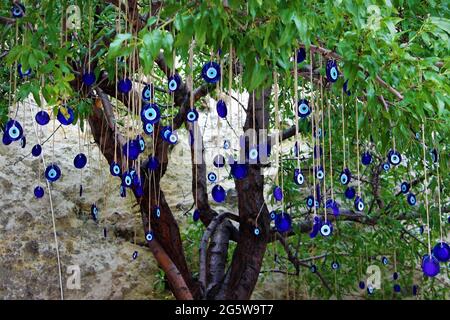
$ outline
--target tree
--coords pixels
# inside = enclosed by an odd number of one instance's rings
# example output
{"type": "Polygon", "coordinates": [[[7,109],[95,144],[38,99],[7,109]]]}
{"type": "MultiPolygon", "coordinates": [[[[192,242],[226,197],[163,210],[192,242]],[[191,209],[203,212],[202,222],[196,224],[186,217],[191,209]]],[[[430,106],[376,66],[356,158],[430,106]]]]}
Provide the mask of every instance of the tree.
{"type": "MultiPolygon", "coordinates": [[[[52,107],[55,115],[63,102],[74,108],[76,123],[87,121],[95,140],[109,163],[117,162],[121,168],[138,168],[142,189],[131,188],[141,209],[144,231],[153,231],[154,239],[146,242],[166,275],[172,292],[177,299],[249,299],[259,277],[268,243],[278,242],[291,265],[285,269],[298,275],[300,267],[310,267],[310,254],[320,248],[327,252],[316,259],[342,255],[341,264],[369,255],[377,256],[387,251],[404,268],[420,265],[418,257],[428,252],[426,243],[411,232],[411,227],[424,224],[430,216],[431,237],[438,240],[439,222],[447,211],[448,164],[449,102],[449,10],[446,2],[436,1],[431,8],[420,1],[387,1],[381,5],[368,1],[195,1],[57,1],[49,0],[28,2],[23,18],[10,18],[10,7],[19,3],[3,0],[1,8],[3,79],[11,85],[2,91],[13,91],[13,101],[19,101],[32,94],[38,103],[52,107]],[[206,229],[200,245],[199,279],[195,279],[187,264],[178,225],[159,185],[167,169],[169,145],[159,133],[164,129],[161,121],[154,124],[152,155],[158,160],[157,170],[148,170],[148,160],[142,162],[129,159],[122,152],[130,138],[123,122],[130,118],[135,124],[142,106],[141,95],[144,78],[152,87],[165,116],[171,119],[171,131],[184,127],[193,133],[197,129],[185,119],[192,106],[208,95],[218,98],[223,91],[249,92],[251,97],[244,109],[246,117],[244,129],[282,129],[281,140],[295,139],[310,146],[297,162],[296,155],[281,155],[282,164],[278,177],[284,181],[283,211],[289,211],[294,221],[293,231],[282,234],[271,227],[269,204],[275,202],[271,196],[265,198],[264,185],[277,183],[262,174],[263,163],[247,164],[248,173],[244,179],[234,179],[238,198],[238,212],[219,215],[209,201],[205,161],[195,161],[195,143],[191,147],[193,200],[206,229]],[[350,168],[367,208],[360,213],[341,195],[345,188],[339,184],[339,173],[346,166],[350,168]],[[303,240],[302,234],[311,232],[314,215],[326,215],[337,225],[334,236],[303,240]],[[212,60],[220,62],[222,69],[222,88],[204,82],[199,75],[203,64],[212,60]],[[300,98],[308,97],[313,114],[308,119],[296,119],[296,90],[300,98]],[[420,202],[411,208],[397,186],[408,179],[420,202]],[[404,163],[385,172],[383,167],[390,149],[401,152],[404,163]],[[328,60],[336,61],[341,75],[336,83],[327,80],[325,66],[328,60]],[[117,84],[124,76],[133,80],[133,90],[127,94],[117,93],[117,84]],[[81,29],[70,29],[74,12],[66,10],[70,5],[79,5],[81,29]],[[320,208],[307,208],[304,198],[309,195],[318,197],[319,190],[323,196],[320,208]],[[307,183],[297,186],[291,177],[300,162],[307,183]],[[331,208],[323,208],[326,200],[331,198],[340,201],[340,215],[335,219],[331,208]],[[167,78],[176,74],[182,79],[172,96],[167,89],[167,78]],[[358,154],[369,150],[374,160],[370,166],[359,165],[358,154]],[[87,87],[81,76],[92,71],[96,74],[96,84],[87,87]],[[325,178],[317,190],[315,178],[319,166],[324,166],[325,178]],[[297,66],[292,58],[303,48],[307,56],[297,66]],[[19,63],[22,71],[32,69],[32,76],[20,79],[17,73],[19,63]],[[434,164],[427,153],[435,147],[438,151],[438,161],[434,164]],[[157,202],[161,213],[158,219],[151,218],[157,202]],[[342,92],[343,83],[352,92],[349,96],[342,92]],[[236,245],[229,260],[230,241],[236,245]],[[317,159],[310,154],[314,148],[320,155],[317,159]],[[279,100],[279,112],[275,112],[275,100],[279,100]],[[281,123],[277,127],[275,119],[280,115],[281,123]],[[321,128],[322,136],[314,135],[321,128]],[[237,229],[230,221],[240,224],[237,229]],[[260,233],[255,236],[255,225],[260,233]]],[[[324,295],[344,294],[330,288],[330,276],[315,273],[325,288],[324,295]]],[[[0,114],[5,124],[11,105],[3,94],[0,114]]],[[[350,272],[343,285],[348,287],[360,274],[350,272]]],[[[266,143],[276,145],[276,138],[266,143]]]]}

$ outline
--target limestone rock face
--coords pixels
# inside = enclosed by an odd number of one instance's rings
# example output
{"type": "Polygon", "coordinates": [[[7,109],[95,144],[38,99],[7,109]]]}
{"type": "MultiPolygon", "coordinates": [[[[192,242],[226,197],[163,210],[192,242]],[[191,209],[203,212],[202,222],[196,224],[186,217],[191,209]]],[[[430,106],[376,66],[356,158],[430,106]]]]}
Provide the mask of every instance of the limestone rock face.
{"type": "MultiPolygon", "coordinates": [[[[108,164],[99,156],[98,148],[83,139],[81,149],[89,158],[81,180],[80,171],[73,166],[73,159],[80,151],[77,125],[58,128],[55,137],[53,153],[53,137],[42,146],[46,165],[54,161],[62,171],[62,177],[51,186],[51,192],[62,270],[62,279],[65,299],[150,299],[163,297],[154,288],[158,271],[154,258],[147,248],[134,244],[135,239],[143,239],[142,225],[138,211],[132,208],[132,196],[121,198],[118,192],[119,181],[110,177],[108,164]],[[68,273],[69,266],[79,266],[81,289],[71,289],[66,286],[72,273],[68,273]],[[100,221],[96,224],[90,217],[91,203],[96,203],[100,212],[100,221]],[[132,260],[133,251],[138,251],[138,259],[132,260]],[[83,186],[83,195],[79,194],[80,180],[83,186]],[[103,233],[103,228],[107,228],[107,238],[103,233]]],[[[26,103],[20,107],[17,120],[23,125],[28,143],[23,150],[17,142],[8,146],[0,145],[0,299],[60,299],[59,278],[49,194],[43,172],[44,168],[41,161],[31,155],[31,149],[38,141],[34,128],[34,115],[39,109],[33,104],[26,103]],[[35,199],[33,189],[40,184],[45,190],[44,198],[35,199]]],[[[42,128],[38,138],[43,142],[53,131],[53,122],[42,128]]]]}

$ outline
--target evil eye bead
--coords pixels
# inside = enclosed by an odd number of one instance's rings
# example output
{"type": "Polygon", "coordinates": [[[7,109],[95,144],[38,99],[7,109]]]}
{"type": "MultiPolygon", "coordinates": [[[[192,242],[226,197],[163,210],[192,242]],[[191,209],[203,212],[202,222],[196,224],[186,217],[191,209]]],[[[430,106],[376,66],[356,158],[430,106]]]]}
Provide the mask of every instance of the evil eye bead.
{"type": "Polygon", "coordinates": [[[83,153],[79,153],[81,154],[76,155],[73,162],[75,167],[75,168],[80,169],[84,168],[86,166],[87,162],[87,157],[83,153]]]}
{"type": "Polygon", "coordinates": [[[323,180],[325,175],[324,171],[322,166],[321,166],[317,168],[316,171],[316,178],[320,180],[323,180]]]}
{"type": "Polygon", "coordinates": [[[144,121],[143,128],[144,132],[148,135],[150,135],[154,132],[154,128],[153,124],[149,123],[145,123],[144,121]]]}
{"type": "Polygon", "coordinates": [[[301,99],[298,103],[298,116],[302,118],[305,118],[311,113],[311,109],[310,109],[308,100],[304,99],[301,99]]]}
{"type": "Polygon", "coordinates": [[[21,18],[24,16],[25,12],[25,8],[23,4],[19,3],[14,3],[11,9],[11,13],[12,17],[18,19],[16,18],[21,18]]]}
{"type": "Polygon", "coordinates": [[[18,64],[17,68],[18,72],[20,78],[22,79],[26,77],[30,76],[32,71],[31,68],[28,69],[24,72],[22,68],[22,64],[18,64]]]}
{"type": "Polygon", "coordinates": [[[430,155],[433,163],[439,162],[438,161],[438,153],[436,149],[431,149],[429,152],[430,155]]]}
{"type": "Polygon", "coordinates": [[[306,52],[305,48],[301,47],[303,48],[298,49],[297,52],[297,63],[299,63],[303,62],[306,58],[306,52]]]}
{"type": "Polygon", "coordinates": [[[175,144],[178,142],[178,136],[176,132],[171,132],[169,136],[168,141],[169,143],[174,145],[175,144]]]}
{"type": "Polygon", "coordinates": [[[398,278],[399,276],[397,272],[394,272],[393,275],[393,280],[398,280],[398,278]]]}
{"type": "Polygon", "coordinates": [[[348,80],[346,80],[343,85],[343,92],[349,96],[351,95],[351,91],[348,88],[348,80]]]}
{"type": "Polygon", "coordinates": [[[72,108],[68,107],[62,107],[58,109],[57,119],[61,124],[66,126],[72,124],[74,120],[74,112],[72,108]]]}
{"type": "Polygon", "coordinates": [[[37,186],[36,188],[35,186],[34,193],[35,197],[38,199],[42,198],[44,195],[44,190],[41,186],[37,186]]]}
{"type": "Polygon", "coordinates": [[[212,183],[215,183],[217,180],[217,176],[214,172],[210,172],[208,175],[208,181],[212,183]]]}
{"type": "Polygon", "coordinates": [[[99,211],[97,206],[95,205],[97,204],[92,204],[91,207],[91,215],[94,221],[96,222],[98,221],[98,217],[99,211]]]}
{"type": "Polygon", "coordinates": [[[229,140],[224,140],[223,144],[223,148],[226,150],[230,149],[231,144],[229,140]]]}
{"type": "Polygon", "coordinates": [[[134,251],[132,255],[132,259],[135,260],[138,258],[138,252],[136,251],[134,251]]]}
{"type": "Polygon", "coordinates": [[[159,164],[159,162],[157,158],[153,156],[150,156],[148,159],[147,168],[152,171],[156,170],[158,168],[159,164]]]}
{"type": "Polygon", "coordinates": [[[375,292],[375,288],[373,286],[369,285],[367,287],[367,291],[369,295],[371,295],[375,292]]]}
{"type": "Polygon", "coordinates": [[[315,265],[311,265],[310,269],[311,273],[316,273],[317,271],[317,266],[315,265]]]}
{"type": "Polygon", "coordinates": [[[169,77],[168,80],[168,88],[170,92],[174,92],[178,90],[180,88],[181,82],[181,77],[177,74],[174,75],[169,77]]]}
{"type": "Polygon", "coordinates": [[[136,138],[137,143],[139,144],[139,148],[140,152],[141,153],[145,151],[146,146],[144,138],[140,135],[139,134],[136,138]]]}
{"type": "Polygon", "coordinates": [[[212,196],[215,202],[216,201],[218,203],[225,201],[226,197],[226,193],[225,189],[221,186],[219,185],[215,185],[212,190],[212,196]]]}
{"type": "Polygon", "coordinates": [[[96,77],[94,73],[92,72],[88,73],[84,73],[82,76],[82,80],[83,82],[86,86],[90,86],[94,84],[96,80],[96,77]]]}
{"type": "Polygon", "coordinates": [[[146,241],[151,242],[153,240],[154,236],[152,231],[148,231],[145,235],[145,237],[146,241]]]}
{"type": "Polygon", "coordinates": [[[320,229],[320,234],[325,237],[327,237],[331,235],[332,233],[332,227],[331,222],[326,222],[328,223],[323,224],[321,228],[320,229]]]}
{"type": "Polygon", "coordinates": [[[32,151],[32,155],[35,157],[37,157],[41,155],[42,149],[41,145],[37,144],[33,146],[32,151]]]}
{"type": "Polygon", "coordinates": [[[172,130],[170,126],[164,126],[161,131],[161,135],[162,137],[165,141],[169,141],[170,134],[172,133],[172,130]]]}
{"type": "Polygon", "coordinates": [[[294,172],[294,183],[296,183],[298,185],[302,185],[304,182],[304,176],[301,171],[300,169],[295,169],[294,172]]]}
{"type": "Polygon", "coordinates": [[[200,212],[197,208],[195,211],[194,209],[193,216],[193,221],[195,222],[199,220],[200,218],[200,212]]]}
{"type": "Polygon", "coordinates": [[[360,281],[359,284],[359,288],[362,290],[366,289],[365,288],[365,282],[364,281],[360,281]]]}
{"type": "Polygon", "coordinates": [[[407,197],[407,201],[409,205],[414,206],[416,203],[416,197],[413,193],[409,193],[407,197]]]}
{"type": "Polygon", "coordinates": [[[306,204],[308,208],[313,208],[314,204],[314,197],[311,195],[307,197],[306,200],[306,204]]]}
{"type": "Polygon", "coordinates": [[[6,123],[5,128],[5,132],[11,141],[17,141],[21,139],[23,135],[23,129],[21,125],[18,121],[14,120],[10,120],[6,123]]]}
{"type": "Polygon", "coordinates": [[[371,164],[372,162],[372,155],[368,151],[364,153],[363,152],[362,158],[361,160],[362,164],[366,166],[371,164]]]}
{"type": "Polygon", "coordinates": [[[45,176],[48,181],[53,182],[57,181],[61,176],[61,171],[59,167],[55,164],[51,164],[46,168],[45,172],[45,176]]]}
{"type": "Polygon", "coordinates": [[[50,119],[50,117],[48,113],[46,111],[42,110],[42,111],[37,112],[35,116],[35,120],[39,125],[43,126],[49,123],[50,119]]]}
{"type": "Polygon", "coordinates": [[[258,155],[259,155],[257,147],[254,146],[249,149],[249,159],[253,161],[256,161],[258,159],[258,155]]]}
{"type": "Polygon", "coordinates": [[[402,159],[401,154],[399,152],[392,150],[389,152],[388,159],[390,164],[395,166],[401,163],[402,159]]]}
{"type": "Polygon", "coordinates": [[[151,85],[145,85],[143,89],[141,94],[142,98],[143,101],[147,102],[151,100],[152,98],[153,89],[151,85]]]}
{"type": "Polygon", "coordinates": [[[276,216],[276,212],[275,211],[271,211],[269,214],[270,219],[273,221],[275,220],[276,216]]]}
{"type": "Polygon", "coordinates": [[[433,254],[439,262],[445,262],[449,261],[450,257],[450,247],[447,243],[443,242],[440,242],[434,246],[433,250],[433,254]]]}
{"type": "Polygon", "coordinates": [[[387,265],[388,263],[388,259],[385,257],[383,257],[382,260],[381,259],[383,265],[387,265]]]}
{"type": "Polygon", "coordinates": [[[429,277],[433,277],[440,273],[440,267],[439,262],[434,255],[431,255],[431,257],[427,254],[423,256],[421,267],[424,274],[425,275],[429,277]]]}
{"type": "Polygon", "coordinates": [[[277,201],[281,201],[283,198],[283,193],[281,187],[277,186],[276,186],[273,191],[273,195],[275,200],[277,201]]]}
{"type": "Polygon", "coordinates": [[[390,170],[390,166],[389,162],[384,162],[382,166],[384,171],[387,172],[390,170]]]}
{"type": "Polygon", "coordinates": [[[187,114],[186,119],[187,117],[187,121],[192,123],[198,120],[199,116],[199,115],[196,109],[191,109],[187,114]]]}
{"type": "Polygon", "coordinates": [[[113,162],[112,164],[111,162],[110,168],[110,172],[112,176],[120,176],[121,174],[121,169],[119,165],[117,163],[113,162]]]}
{"type": "Polygon", "coordinates": [[[219,117],[223,119],[227,117],[227,107],[225,101],[221,100],[220,99],[217,103],[216,108],[217,113],[219,117]]]}
{"type": "Polygon", "coordinates": [[[120,80],[117,85],[118,91],[123,94],[126,94],[130,92],[132,88],[132,83],[130,79],[126,78],[120,80]]]}
{"type": "Polygon", "coordinates": [[[345,197],[348,199],[353,199],[355,197],[356,193],[355,189],[353,188],[355,187],[348,187],[345,192],[345,197]]]}
{"type": "Polygon", "coordinates": [[[145,123],[149,123],[154,124],[160,120],[160,111],[157,105],[155,104],[146,104],[141,111],[141,120],[145,123]]]}
{"type": "Polygon", "coordinates": [[[260,234],[260,229],[257,227],[255,227],[253,231],[255,236],[259,236],[260,234]]]}
{"type": "Polygon", "coordinates": [[[122,179],[123,186],[127,187],[131,187],[133,184],[133,179],[130,173],[128,172],[127,172],[123,174],[122,179]]]}
{"type": "Polygon", "coordinates": [[[351,178],[351,174],[348,168],[346,168],[341,172],[340,176],[340,180],[341,184],[346,185],[350,182],[351,178]]]}
{"type": "Polygon", "coordinates": [[[224,167],[225,163],[225,158],[221,155],[216,155],[213,160],[213,164],[216,168],[220,168],[224,167]]]}
{"type": "Polygon", "coordinates": [[[410,184],[407,182],[402,182],[401,186],[400,188],[402,193],[405,194],[409,192],[410,188],[410,184]]]}
{"type": "Polygon", "coordinates": [[[291,216],[287,213],[282,212],[278,214],[277,213],[275,220],[275,226],[277,230],[281,233],[288,232],[291,230],[292,224],[292,220],[291,216]]]}
{"type": "Polygon", "coordinates": [[[331,264],[331,268],[334,270],[338,270],[340,267],[339,263],[337,261],[333,261],[331,264]]]}
{"type": "Polygon", "coordinates": [[[136,160],[138,157],[140,153],[140,144],[135,140],[129,140],[128,142],[123,145],[123,154],[127,157],[132,160],[136,160]]]}
{"type": "Polygon", "coordinates": [[[159,207],[155,207],[154,212],[154,214],[156,218],[160,218],[161,214],[161,211],[159,207]]]}
{"type": "Polygon", "coordinates": [[[202,76],[205,81],[212,84],[218,82],[220,79],[220,67],[218,63],[214,62],[209,62],[205,64],[204,65],[202,69],[202,76]]]}
{"type": "Polygon", "coordinates": [[[357,196],[354,203],[355,209],[357,211],[362,212],[364,210],[365,206],[364,202],[361,197],[357,196]]]}
{"type": "Polygon", "coordinates": [[[20,139],[20,144],[21,148],[25,148],[26,146],[26,141],[27,143],[26,136],[22,136],[21,141],[20,139]]]}
{"type": "Polygon", "coordinates": [[[326,72],[327,80],[330,82],[335,82],[338,80],[339,74],[336,61],[332,60],[329,60],[327,63],[326,68],[326,72]]]}

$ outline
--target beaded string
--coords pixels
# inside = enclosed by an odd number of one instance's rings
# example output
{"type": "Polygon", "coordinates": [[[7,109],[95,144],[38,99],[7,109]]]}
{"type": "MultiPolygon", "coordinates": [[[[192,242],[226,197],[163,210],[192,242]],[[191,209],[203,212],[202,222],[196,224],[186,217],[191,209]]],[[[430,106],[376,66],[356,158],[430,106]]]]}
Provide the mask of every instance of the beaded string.
{"type": "MultiPolygon", "coordinates": [[[[316,147],[315,145],[314,128],[315,123],[314,118],[315,111],[313,87],[314,87],[313,82],[313,76],[312,71],[313,67],[312,67],[311,68],[310,73],[311,95],[311,132],[313,148],[312,163],[312,168],[313,174],[312,172],[313,180],[313,206],[314,216],[317,216],[317,212],[315,202],[317,200],[316,189],[315,165],[315,162],[314,151],[316,147]]],[[[314,66],[313,65],[313,57],[312,50],[310,50],[310,60],[311,66],[314,66]]]]}
{"type": "Polygon", "coordinates": [[[341,96],[341,108],[342,126],[342,134],[343,152],[343,165],[345,169],[346,167],[346,155],[345,136],[345,126],[344,107],[344,98],[342,94],[341,96]]]}
{"type": "Polygon", "coordinates": [[[299,120],[298,111],[298,70],[297,57],[298,53],[296,49],[295,51],[294,56],[294,103],[293,110],[295,117],[295,139],[297,147],[297,152],[296,156],[297,160],[297,169],[298,167],[300,173],[300,145],[298,135],[299,137],[299,131],[298,124],[299,120]]]}
{"type": "MultiPolygon", "coordinates": [[[[326,197],[327,199],[326,180],[326,161],[325,157],[326,153],[325,150],[324,117],[324,98],[323,81],[323,77],[321,76],[320,86],[321,104],[320,114],[321,118],[321,134],[319,138],[319,146],[320,146],[320,139],[322,140],[322,148],[323,156],[322,154],[323,172],[323,195],[324,199],[323,203],[324,213],[325,222],[327,222],[326,197]]],[[[322,70],[322,56],[320,56],[320,67],[322,70]]],[[[319,148],[319,156],[320,154],[320,147],[319,148]]],[[[315,130],[318,132],[319,129],[315,130]]]]}

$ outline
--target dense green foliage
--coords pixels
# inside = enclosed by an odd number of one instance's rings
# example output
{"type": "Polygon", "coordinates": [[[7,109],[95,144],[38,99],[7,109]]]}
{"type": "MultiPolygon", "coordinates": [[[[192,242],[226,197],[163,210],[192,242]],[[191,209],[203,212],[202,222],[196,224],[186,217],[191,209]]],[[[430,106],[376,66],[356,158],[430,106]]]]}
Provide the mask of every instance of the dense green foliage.
{"type": "MultiPolygon", "coordinates": [[[[1,50],[9,53],[1,60],[0,115],[2,122],[14,106],[10,105],[8,92],[15,86],[9,85],[10,71],[17,80],[16,100],[22,100],[31,93],[39,104],[41,93],[48,106],[57,108],[63,99],[76,108],[77,117],[84,119],[91,109],[90,98],[72,89],[71,82],[82,75],[73,73],[73,66],[87,60],[89,38],[89,4],[96,5],[91,42],[96,76],[104,69],[112,82],[115,78],[116,59],[139,53],[140,67],[133,76],[138,80],[143,75],[154,75],[155,85],[166,88],[168,82],[162,72],[155,67],[154,61],[162,49],[169,68],[173,66],[173,50],[178,58],[178,70],[183,77],[189,73],[189,46],[195,38],[195,87],[202,83],[200,72],[203,63],[218,57],[214,54],[220,49],[226,70],[230,44],[235,50],[236,56],[243,68],[242,76],[233,78],[233,90],[260,93],[262,89],[273,85],[273,71],[279,72],[280,102],[283,129],[291,126],[293,117],[293,52],[304,44],[308,57],[298,68],[310,66],[309,49],[312,44],[330,50],[341,56],[338,65],[343,76],[335,83],[325,88],[310,85],[309,77],[299,77],[299,91],[304,90],[306,96],[314,95],[319,109],[324,106],[324,147],[328,187],[333,179],[335,196],[342,208],[352,208],[353,202],[343,199],[344,188],[338,183],[338,176],[343,167],[342,108],[344,108],[347,166],[356,174],[356,120],[359,125],[360,151],[371,150],[375,162],[368,167],[361,166],[363,195],[369,218],[377,221],[373,226],[347,221],[338,221],[334,237],[310,239],[308,235],[299,231],[288,240],[299,259],[327,253],[327,258],[316,261],[319,270],[333,290],[329,293],[316,275],[303,268],[300,275],[290,277],[291,285],[301,292],[306,288],[310,297],[346,296],[356,291],[359,281],[365,279],[365,270],[369,264],[380,264],[381,256],[389,257],[390,265],[383,267],[383,289],[371,297],[394,298],[392,276],[395,258],[403,296],[410,296],[412,283],[420,285],[424,298],[448,298],[448,284],[441,284],[442,278],[448,278],[448,268],[442,264],[441,279],[421,279],[420,259],[427,251],[427,234],[407,235],[426,223],[424,172],[422,142],[415,137],[425,122],[425,140],[428,150],[434,146],[439,150],[442,207],[448,212],[449,167],[448,163],[450,120],[449,98],[450,86],[450,13],[448,1],[371,1],[367,0],[297,1],[229,0],[226,8],[221,1],[164,1],[163,7],[146,20],[144,27],[136,34],[127,33],[122,13],[121,32],[115,35],[117,8],[106,1],[26,1],[27,15],[15,25],[1,25],[1,50]],[[408,166],[402,165],[380,174],[379,196],[384,202],[383,208],[376,204],[372,177],[376,167],[385,161],[388,151],[393,148],[394,138],[396,148],[408,161],[408,166]],[[75,3],[82,8],[82,29],[77,32],[75,40],[70,33],[67,41],[61,39],[61,13],[67,5],[75,3]],[[419,203],[414,207],[409,206],[404,195],[397,195],[401,181],[418,181],[413,188],[419,203]],[[327,101],[319,92],[325,91],[331,106],[333,176],[329,175],[327,101]],[[22,80],[17,77],[16,66],[20,62],[24,70],[31,68],[34,76],[22,80]],[[377,75],[402,95],[401,100],[377,80],[377,75]],[[353,95],[343,97],[342,88],[345,79],[353,95]],[[341,269],[335,272],[329,267],[333,259],[340,261],[341,269]],[[358,101],[359,119],[355,119],[356,96],[358,101]],[[388,110],[382,105],[381,96],[388,102],[388,110]],[[27,26],[29,22],[34,27],[32,32],[27,26]],[[434,142],[430,132],[435,132],[434,142]]],[[[296,164],[292,154],[286,154],[283,161],[285,204],[297,224],[310,215],[303,200],[312,192],[306,186],[300,188],[293,183],[292,174],[296,164]]],[[[432,246],[439,238],[436,164],[432,164],[427,149],[432,246]]],[[[286,259],[282,247],[277,244],[279,260],[274,266],[273,248],[269,247],[263,269],[281,269],[292,273],[296,270],[286,259]]],[[[311,144],[311,126],[309,120],[299,120],[301,140],[311,144]]],[[[11,1],[1,0],[0,16],[9,17],[11,1]]],[[[320,63],[317,54],[314,67],[325,77],[325,59],[320,63]]],[[[148,1],[141,1],[140,14],[145,18],[149,13],[148,1]]],[[[170,96],[158,92],[159,103],[170,104],[170,96]]],[[[275,128],[274,109],[271,104],[270,129],[275,128]]],[[[228,72],[224,72],[223,88],[228,91],[228,72]]],[[[312,167],[311,158],[301,162],[303,168],[312,167]]],[[[444,234],[448,234],[447,216],[443,214],[444,234]]],[[[118,69],[130,71],[123,62],[118,69]]],[[[271,275],[264,273],[262,279],[271,279],[271,275]]]]}

